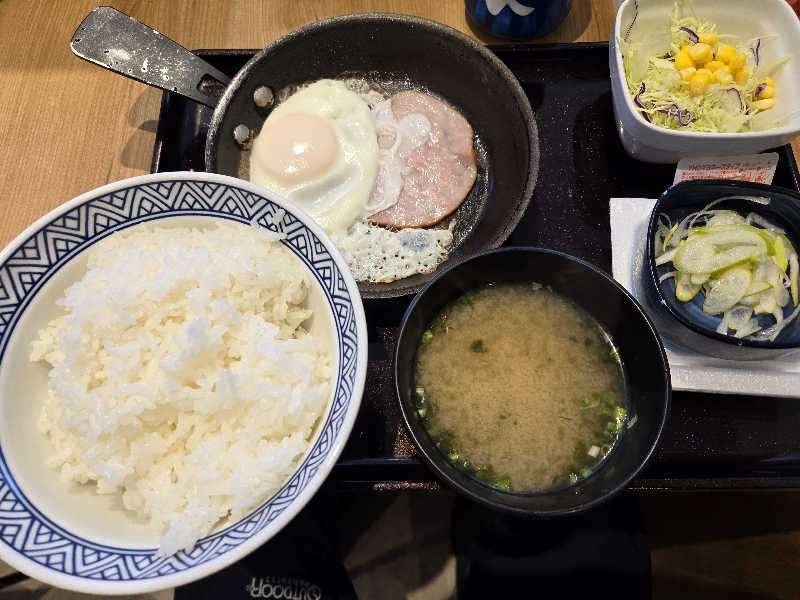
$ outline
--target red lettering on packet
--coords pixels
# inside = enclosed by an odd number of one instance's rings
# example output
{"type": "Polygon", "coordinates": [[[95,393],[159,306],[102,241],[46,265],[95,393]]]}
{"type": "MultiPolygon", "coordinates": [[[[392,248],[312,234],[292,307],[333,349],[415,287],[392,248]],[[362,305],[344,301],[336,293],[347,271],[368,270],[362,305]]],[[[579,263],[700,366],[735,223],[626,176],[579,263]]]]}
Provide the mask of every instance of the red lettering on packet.
{"type": "Polygon", "coordinates": [[[772,179],[778,159],[777,155],[759,155],[736,157],[721,157],[716,161],[702,158],[694,159],[684,159],[679,162],[675,178],[675,182],[697,179],[732,179],[763,183],[770,183],[772,179]]]}

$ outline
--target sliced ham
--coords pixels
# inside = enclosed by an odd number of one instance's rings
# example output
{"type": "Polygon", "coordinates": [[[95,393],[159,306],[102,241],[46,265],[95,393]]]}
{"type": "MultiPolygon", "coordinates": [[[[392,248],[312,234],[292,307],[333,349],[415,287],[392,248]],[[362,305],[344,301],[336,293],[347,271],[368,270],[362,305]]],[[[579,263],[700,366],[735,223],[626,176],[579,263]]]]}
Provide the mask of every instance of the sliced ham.
{"type": "MultiPolygon", "coordinates": [[[[416,91],[400,92],[390,99],[391,112],[397,122],[413,124],[423,118],[429,122],[429,129],[425,138],[415,140],[412,148],[398,144],[400,150],[380,176],[375,193],[384,194],[386,188],[398,188],[398,185],[388,185],[389,180],[398,180],[396,170],[400,169],[402,184],[395,204],[370,216],[369,220],[375,224],[392,227],[423,227],[435,224],[454,211],[462,203],[476,180],[477,170],[473,147],[473,130],[464,117],[436,98],[416,91]],[[402,156],[402,162],[397,165],[397,156],[402,156]]],[[[384,150],[395,145],[396,139],[379,131],[379,145],[384,150]]],[[[377,206],[386,204],[383,198],[370,200],[377,206]]],[[[425,130],[418,124],[415,130],[425,130]]]]}

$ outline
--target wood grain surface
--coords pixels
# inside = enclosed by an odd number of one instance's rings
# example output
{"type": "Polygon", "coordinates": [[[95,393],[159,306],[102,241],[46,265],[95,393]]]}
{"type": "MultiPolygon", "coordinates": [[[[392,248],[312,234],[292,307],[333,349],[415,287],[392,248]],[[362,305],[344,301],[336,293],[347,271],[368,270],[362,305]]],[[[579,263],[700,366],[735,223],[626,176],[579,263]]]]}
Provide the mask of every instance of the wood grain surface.
{"type": "MultiPolygon", "coordinates": [[[[112,181],[149,172],[152,155],[161,92],[99,68],[73,56],[68,41],[83,18],[98,4],[97,0],[0,0],[0,248],[47,211],[83,192],[112,181]]],[[[499,41],[471,29],[465,17],[464,3],[457,0],[118,0],[114,6],[190,48],[260,48],[293,29],[329,16],[358,12],[376,11],[412,14],[442,22],[490,44],[499,41]]],[[[556,31],[536,42],[607,41],[613,22],[613,0],[574,0],[570,15],[556,31]]]]}

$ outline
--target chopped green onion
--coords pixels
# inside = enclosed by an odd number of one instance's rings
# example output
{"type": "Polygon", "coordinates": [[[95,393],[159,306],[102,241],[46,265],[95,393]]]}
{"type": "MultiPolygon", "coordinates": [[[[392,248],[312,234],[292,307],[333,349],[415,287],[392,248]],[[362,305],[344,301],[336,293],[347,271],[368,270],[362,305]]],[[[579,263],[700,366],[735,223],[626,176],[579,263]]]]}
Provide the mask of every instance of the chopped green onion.
{"type": "Polygon", "coordinates": [[[491,484],[495,487],[506,491],[510,491],[511,487],[511,480],[507,476],[496,480],[491,484]]]}
{"type": "Polygon", "coordinates": [[[609,356],[618,364],[621,365],[621,359],[618,350],[613,346],[612,345],[609,352],[609,356]]]}
{"type": "Polygon", "coordinates": [[[497,478],[497,477],[491,465],[486,465],[477,468],[475,472],[475,476],[483,481],[490,482],[497,478]]]}
{"type": "Polygon", "coordinates": [[[471,343],[470,348],[471,352],[482,353],[487,353],[489,350],[485,345],[482,339],[476,339],[471,343]]]}

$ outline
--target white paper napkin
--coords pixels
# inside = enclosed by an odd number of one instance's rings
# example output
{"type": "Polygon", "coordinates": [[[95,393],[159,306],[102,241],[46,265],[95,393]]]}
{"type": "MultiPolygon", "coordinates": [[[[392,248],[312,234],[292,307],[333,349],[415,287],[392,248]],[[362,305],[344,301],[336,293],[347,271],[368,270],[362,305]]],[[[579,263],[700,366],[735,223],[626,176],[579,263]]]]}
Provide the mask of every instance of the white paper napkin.
{"type": "MultiPolygon", "coordinates": [[[[673,389],[717,393],[794,397],[800,398],[800,354],[764,361],[735,361],[720,359],[695,352],[670,343],[668,332],[660,332],[665,346],[670,368],[673,389]]],[[[644,247],[649,217],[656,200],[639,198],[611,198],[610,203],[610,214],[613,276],[618,281],[641,302],[637,283],[643,265],[644,247]]]]}

